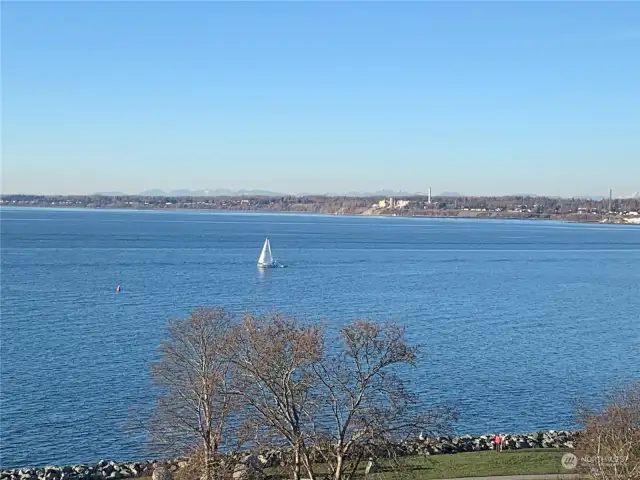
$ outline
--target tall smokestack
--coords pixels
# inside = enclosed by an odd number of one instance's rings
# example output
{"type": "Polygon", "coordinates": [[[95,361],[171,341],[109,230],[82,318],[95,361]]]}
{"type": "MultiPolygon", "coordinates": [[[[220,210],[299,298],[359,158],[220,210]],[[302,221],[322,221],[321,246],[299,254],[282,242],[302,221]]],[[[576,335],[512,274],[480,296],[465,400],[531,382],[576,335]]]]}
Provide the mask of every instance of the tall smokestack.
{"type": "Polygon", "coordinates": [[[428,192],[428,204],[431,204],[431,187],[429,187],[428,192]]]}
{"type": "Polygon", "coordinates": [[[610,189],[609,196],[609,212],[611,212],[612,204],[612,189],[610,189]]]}

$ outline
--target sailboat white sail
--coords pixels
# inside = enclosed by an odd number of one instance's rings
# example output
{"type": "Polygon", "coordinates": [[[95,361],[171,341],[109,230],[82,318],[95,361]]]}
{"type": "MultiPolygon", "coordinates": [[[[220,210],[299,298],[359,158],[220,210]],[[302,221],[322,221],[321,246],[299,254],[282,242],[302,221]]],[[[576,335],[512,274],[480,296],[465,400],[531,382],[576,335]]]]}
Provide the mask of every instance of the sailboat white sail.
{"type": "Polygon", "coordinates": [[[258,261],[258,267],[275,267],[276,263],[272,255],[271,250],[270,243],[268,238],[266,238],[260,255],[258,261]]]}

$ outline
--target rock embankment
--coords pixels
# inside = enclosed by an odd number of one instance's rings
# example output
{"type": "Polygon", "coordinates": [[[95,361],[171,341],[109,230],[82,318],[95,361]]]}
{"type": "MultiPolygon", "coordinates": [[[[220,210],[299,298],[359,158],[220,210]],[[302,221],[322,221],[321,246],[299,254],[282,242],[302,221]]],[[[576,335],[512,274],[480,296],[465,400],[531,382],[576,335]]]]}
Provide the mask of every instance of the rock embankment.
{"type": "Polygon", "coordinates": [[[176,471],[187,464],[182,460],[172,460],[129,462],[119,462],[102,460],[92,465],[82,464],[60,467],[49,466],[38,468],[25,468],[0,471],[0,480],[101,480],[110,479],[117,480],[152,475],[155,468],[164,467],[172,471],[176,471]]]}
{"type": "MultiPolygon", "coordinates": [[[[407,443],[408,455],[421,454],[425,455],[459,453],[476,451],[491,450],[495,448],[493,441],[495,434],[477,436],[466,435],[462,436],[427,438],[407,443]]],[[[504,450],[515,450],[537,448],[573,449],[575,441],[579,432],[575,431],[552,431],[538,432],[526,434],[511,434],[501,435],[503,439],[502,444],[504,450]]]]}
{"type": "MultiPolygon", "coordinates": [[[[94,465],[85,464],[60,467],[49,466],[38,468],[4,469],[0,471],[0,480],[118,480],[152,475],[153,471],[161,467],[173,473],[186,466],[185,458],[172,460],[152,460],[136,462],[119,462],[102,460],[94,465]]],[[[478,436],[468,435],[418,438],[396,445],[396,454],[404,456],[411,455],[435,455],[490,450],[494,449],[493,439],[496,434],[489,434],[478,436]]],[[[515,450],[537,448],[573,449],[579,431],[556,431],[555,430],[525,434],[503,434],[503,450],[515,450]]],[[[238,464],[259,463],[259,468],[266,468],[286,464],[288,455],[286,450],[269,450],[256,456],[245,453],[229,454],[230,460],[238,464]],[[254,460],[250,463],[247,459],[254,460]]]]}

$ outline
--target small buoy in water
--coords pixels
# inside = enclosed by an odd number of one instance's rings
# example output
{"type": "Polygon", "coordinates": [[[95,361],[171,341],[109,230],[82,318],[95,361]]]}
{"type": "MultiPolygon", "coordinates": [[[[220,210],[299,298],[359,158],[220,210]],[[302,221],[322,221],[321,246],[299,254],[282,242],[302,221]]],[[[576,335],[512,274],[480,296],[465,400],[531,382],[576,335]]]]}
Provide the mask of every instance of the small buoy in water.
{"type": "Polygon", "coordinates": [[[116,290],[117,294],[118,293],[122,290],[121,289],[120,285],[117,285],[116,290]]]}

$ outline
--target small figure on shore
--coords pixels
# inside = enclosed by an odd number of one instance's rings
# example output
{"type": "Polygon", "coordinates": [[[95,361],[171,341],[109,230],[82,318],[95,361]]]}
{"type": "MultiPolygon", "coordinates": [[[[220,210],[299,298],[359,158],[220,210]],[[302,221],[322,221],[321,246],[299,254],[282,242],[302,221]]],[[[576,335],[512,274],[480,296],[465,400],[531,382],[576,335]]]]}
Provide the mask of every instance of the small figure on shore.
{"type": "Polygon", "coordinates": [[[494,438],[495,449],[497,453],[500,453],[502,450],[502,436],[501,438],[500,434],[496,434],[496,435],[494,438]]]}
{"type": "Polygon", "coordinates": [[[121,286],[119,285],[117,285],[116,289],[116,293],[120,293],[121,289],[121,286]]]}

